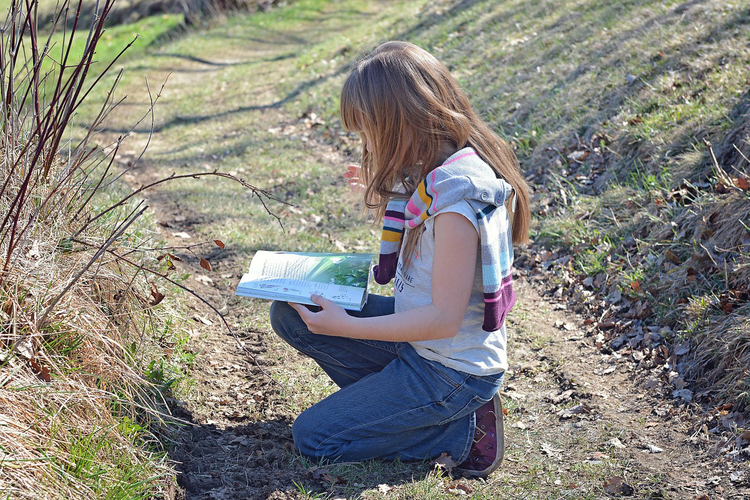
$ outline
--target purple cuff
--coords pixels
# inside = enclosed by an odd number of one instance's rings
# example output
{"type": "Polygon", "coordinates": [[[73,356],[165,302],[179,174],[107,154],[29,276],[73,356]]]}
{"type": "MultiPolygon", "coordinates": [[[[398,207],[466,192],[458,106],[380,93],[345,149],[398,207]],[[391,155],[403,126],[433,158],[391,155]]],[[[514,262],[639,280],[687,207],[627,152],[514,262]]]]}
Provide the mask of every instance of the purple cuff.
{"type": "Polygon", "coordinates": [[[508,282],[497,292],[484,294],[485,305],[483,330],[488,332],[495,331],[501,328],[508,313],[516,302],[516,296],[512,286],[512,282],[508,282]]]}
{"type": "Polygon", "coordinates": [[[388,283],[395,277],[396,271],[397,258],[398,254],[396,253],[392,253],[390,254],[380,255],[379,260],[379,264],[373,268],[373,274],[375,281],[379,284],[383,285],[388,283]]]}

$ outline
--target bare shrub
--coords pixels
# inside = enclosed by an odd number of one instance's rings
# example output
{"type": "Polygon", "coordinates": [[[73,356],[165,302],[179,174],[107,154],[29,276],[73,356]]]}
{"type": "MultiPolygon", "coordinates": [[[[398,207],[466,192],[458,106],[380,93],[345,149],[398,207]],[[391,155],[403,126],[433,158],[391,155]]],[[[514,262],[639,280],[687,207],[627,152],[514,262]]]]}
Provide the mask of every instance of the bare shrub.
{"type": "Polygon", "coordinates": [[[0,122],[0,491],[15,498],[100,497],[141,497],[156,493],[169,482],[156,479],[172,475],[172,469],[151,431],[164,417],[166,409],[159,384],[170,384],[166,377],[155,376],[169,360],[176,333],[168,320],[175,317],[159,287],[180,285],[168,276],[172,264],[153,246],[145,226],[137,220],[148,210],[137,194],[150,187],[177,178],[215,176],[236,180],[261,196],[252,186],[227,174],[213,172],[167,177],[124,196],[112,199],[112,186],[122,174],[111,167],[123,137],[104,147],[96,144],[94,130],[117,104],[113,97],[119,74],[94,120],[82,130],[72,126],[72,119],[94,87],[101,84],[115,61],[94,64],[96,49],[114,0],[102,0],[88,26],[79,24],[83,1],[72,7],[67,0],[61,1],[45,38],[37,32],[36,0],[12,1],[0,35],[0,92],[2,99],[0,122]],[[81,54],[74,54],[71,41],[79,37],[87,40],[81,54]]]}

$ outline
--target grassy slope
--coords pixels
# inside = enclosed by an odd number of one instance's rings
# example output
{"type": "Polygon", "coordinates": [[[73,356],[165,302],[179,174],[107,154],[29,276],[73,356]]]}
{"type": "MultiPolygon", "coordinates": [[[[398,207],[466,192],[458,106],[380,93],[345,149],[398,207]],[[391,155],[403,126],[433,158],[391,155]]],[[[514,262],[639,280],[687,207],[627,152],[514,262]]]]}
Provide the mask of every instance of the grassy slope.
{"type": "MultiPolygon", "coordinates": [[[[173,70],[156,113],[156,135],[147,158],[163,174],[218,168],[238,173],[285,200],[293,200],[297,207],[278,209],[289,232],[286,236],[247,193],[225,183],[178,182],[167,188],[208,223],[210,235],[229,241],[233,252],[249,256],[254,249],[288,247],[290,233],[298,250],[337,250],[337,241],[350,248],[375,250],[372,229],[355,221],[356,209],[341,197],[340,167],[324,154],[305,146],[307,127],[299,118],[309,109],[334,126],[337,96],[347,66],[362,49],[389,38],[407,39],[423,45],[449,65],[485,118],[514,144],[539,194],[535,238],[553,247],[581,245],[573,263],[584,274],[610,273],[612,285],[646,280],[649,271],[637,256],[617,260],[615,249],[641,222],[619,228],[614,219],[649,213],[660,225],[674,214],[658,211],[653,190],[665,192],[684,177],[705,174],[706,154],[699,137],[706,134],[718,139],[735,125],[731,112],[743,102],[748,58],[747,14],[739,4],[708,2],[540,2],[430,2],[424,6],[403,2],[359,2],[351,0],[333,4],[311,1],[261,15],[234,18],[214,28],[150,49],[129,63],[122,88],[131,96],[111,123],[111,133],[119,133],[148,107],[143,75],[155,89],[173,70]],[[567,157],[574,151],[587,151],[591,160],[578,163],[567,157]],[[254,59],[242,59],[247,50],[237,46],[253,43],[254,59]],[[627,197],[636,205],[629,213],[619,210],[627,197]]],[[[324,381],[309,395],[309,380],[293,401],[295,412],[332,390],[324,381]]],[[[347,149],[352,144],[335,127],[313,126],[313,137],[333,135],[332,143],[347,149]]],[[[141,127],[123,152],[124,162],[146,143],[147,127],[141,127]]],[[[255,326],[265,323],[265,310],[259,303],[246,321],[255,326]]],[[[298,382],[318,372],[308,366],[303,374],[276,374],[298,382]]],[[[649,228],[637,242],[647,255],[649,228]]],[[[687,292],[711,294],[705,287],[687,292]]]]}

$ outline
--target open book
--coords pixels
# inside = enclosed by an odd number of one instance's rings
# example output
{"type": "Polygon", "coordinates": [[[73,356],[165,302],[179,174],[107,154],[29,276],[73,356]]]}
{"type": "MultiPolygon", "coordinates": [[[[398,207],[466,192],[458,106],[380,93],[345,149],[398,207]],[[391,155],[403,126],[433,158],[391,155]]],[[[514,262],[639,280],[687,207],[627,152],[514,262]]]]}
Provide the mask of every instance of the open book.
{"type": "Polygon", "coordinates": [[[306,253],[258,251],[253,258],[249,271],[242,278],[236,291],[236,295],[313,305],[309,296],[315,293],[335,302],[347,310],[361,310],[366,302],[373,261],[373,254],[306,253]]]}

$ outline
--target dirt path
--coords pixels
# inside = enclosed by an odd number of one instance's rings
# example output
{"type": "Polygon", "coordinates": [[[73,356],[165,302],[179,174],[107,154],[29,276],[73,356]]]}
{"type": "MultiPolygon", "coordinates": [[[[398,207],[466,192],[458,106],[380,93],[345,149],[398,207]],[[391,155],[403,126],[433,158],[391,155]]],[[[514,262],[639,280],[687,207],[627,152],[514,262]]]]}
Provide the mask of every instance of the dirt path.
{"type": "MultiPolygon", "coordinates": [[[[187,396],[175,404],[174,413],[191,424],[183,427],[171,456],[180,466],[178,498],[307,498],[322,491],[325,497],[390,497],[421,498],[466,495],[476,498],[597,498],[611,494],[655,498],[748,498],[746,464],[728,457],[719,436],[709,433],[708,419],[721,418],[721,408],[707,414],[672,397],[663,363],[650,365],[634,350],[609,351],[598,339],[597,318],[578,317],[550,292],[550,277],[541,267],[517,269],[518,303],[509,318],[510,369],[505,382],[507,454],[504,466],[487,480],[454,479],[433,470],[430,464],[366,464],[359,466],[320,467],[300,459],[293,451],[290,428],[297,413],[334,389],[319,369],[284,345],[272,332],[267,321],[267,303],[234,298],[234,289],[256,246],[233,245],[228,237],[226,250],[202,255],[209,259],[214,271],[202,273],[195,258],[186,253],[179,269],[193,274],[185,283],[221,310],[245,346],[240,348],[207,307],[191,298],[189,316],[194,323],[189,349],[196,355],[189,373],[194,385],[187,396]]],[[[172,124],[196,123],[190,127],[222,127],[224,116],[248,115],[253,131],[306,130],[311,116],[288,116],[278,103],[287,98],[277,95],[271,64],[281,65],[312,38],[303,22],[295,34],[273,33],[274,41],[249,37],[209,66],[196,57],[173,60],[163,119],[141,164],[126,177],[134,187],[170,173],[175,164],[166,153],[179,150],[194,139],[177,138],[172,124]],[[222,72],[237,62],[259,68],[243,89],[251,104],[244,107],[232,104],[216,89],[213,104],[231,111],[216,113],[212,119],[184,118],[179,114],[178,97],[202,88],[223,89],[222,72]]],[[[156,215],[163,238],[170,244],[185,244],[176,234],[206,235],[222,222],[224,201],[206,207],[184,191],[165,188],[149,192],[148,200],[156,215]]],[[[332,172],[342,171],[348,159],[333,147],[330,136],[312,134],[294,145],[306,157],[330,167],[332,172]]],[[[310,231],[336,242],[336,214],[321,212],[319,220],[288,223],[288,233],[275,228],[280,242],[298,241],[310,231]]],[[[269,184],[275,193],[293,204],[297,200],[282,171],[270,173],[283,180],[269,184]]],[[[313,198],[321,187],[343,190],[342,182],[328,178],[305,190],[313,198]]],[[[233,151],[211,154],[217,164],[233,151]]],[[[364,243],[349,239],[343,245],[350,248],[364,243]]],[[[133,156],[124,155],[120,159],[123,165],[133,156]]],[[[283,215],[300,218],[294,210],[283,215]]],[[[299,184],[306,173],[295,174],[299,184]]],[[[221,140],[236,132],[224,131],[221,140]]],[[[527,254],[526,263],[536,256],[527,254]]]]}

